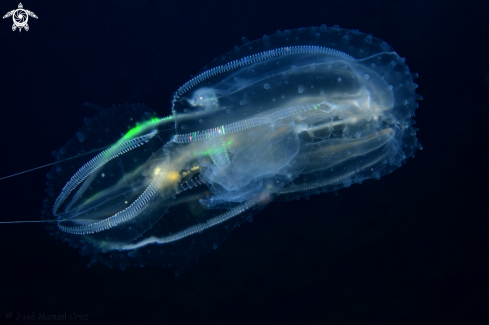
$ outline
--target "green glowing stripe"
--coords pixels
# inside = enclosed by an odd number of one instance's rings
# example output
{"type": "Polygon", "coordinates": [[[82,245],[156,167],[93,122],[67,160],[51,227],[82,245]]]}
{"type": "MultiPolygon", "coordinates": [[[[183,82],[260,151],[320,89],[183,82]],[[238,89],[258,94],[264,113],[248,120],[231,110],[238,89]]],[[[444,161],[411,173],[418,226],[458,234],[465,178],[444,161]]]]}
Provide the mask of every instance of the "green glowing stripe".
{"type": "Polygon", "coordinates": [[[194,156],[197,157],[205,156],[210,155],[210,150],[206,150],[208,151],[198,152],[193,152],[194,156]]]}
{"type": "Polygon", "coordinates": [[[155,117],[143,123],[141,123],[137,124],[134,128],[130,129],[118,142],[119,143],[127,140],[130,139],[143,132],[147,129],[157,125],[159,124],[173,119],[173,116],[167,116],[169,117],[161,118],[155,117]]]}

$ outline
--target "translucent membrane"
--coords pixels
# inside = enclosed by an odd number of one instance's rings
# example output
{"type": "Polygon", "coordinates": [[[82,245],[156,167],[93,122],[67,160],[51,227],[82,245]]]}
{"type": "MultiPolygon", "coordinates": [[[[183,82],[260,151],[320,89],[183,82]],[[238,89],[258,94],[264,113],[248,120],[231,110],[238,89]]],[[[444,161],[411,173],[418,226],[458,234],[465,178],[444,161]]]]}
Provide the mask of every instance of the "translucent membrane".
{"type": "Polygon", "coordinates": [[[276,198],[284,200],[335,190],[392,172],[420,147],[416,139],[413,116],[420,96],[415,93],[417,86],[404,60],[385,42],[357,31],[324,26],[280,32],[246,44],[218,58],[176,91],[172,103],[172,117],[160,118],[143,105],[126,105],[106,110],[85,125],[56,156],[60,161],[49,175],[45,217],[58,220],[57,228],[50,226],[54,234],[92,256],[92,261],[113,265],[165,264],[193,259],[216,247],[238,225],[249,218],[252,213],[276,198]],[[99,147],[113,145],[87,162],[60,162],[65,158],[99,147]]]}

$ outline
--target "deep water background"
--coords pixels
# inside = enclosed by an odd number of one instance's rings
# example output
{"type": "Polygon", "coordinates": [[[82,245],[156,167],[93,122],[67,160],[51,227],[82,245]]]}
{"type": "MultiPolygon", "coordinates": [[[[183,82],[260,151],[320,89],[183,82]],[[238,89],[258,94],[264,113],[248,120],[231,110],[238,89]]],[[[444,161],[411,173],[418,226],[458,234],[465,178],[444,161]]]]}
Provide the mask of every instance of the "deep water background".
{"type": "MultiPolygon", "coordinates": [[[[418,138],[425,148],[392,175],[333,193],[285,203],[273,203],[233,232],[218,249],[181,269],[156,267],[111,269],[101,265],[87,268],[88,258],[48,235],[43,224],[0,225],[0,324],[13,324],[20,315],[87,315],[91,323],[113,322],[139,324],[144,322],[220,324],[247,323],[408,324],[488,324],[489,277],[488,141],[489,53],[489,1],[288,1],[44,1],[27,0],[23,7],[36,13],[40,19],[29,18],[30,31],[11,32],[12,18],[0,20],[0,177],[53,162],[52,151],[57,150],[83,125],[83,118],[97,115],[95,110],[82,104],[87,101],[105,107],[126,103],[143,103],[167,117],[173,92],[212,59],[241,44],[243,35],[251,40],[286,29],[335,24],[369,33],[390,43],[406,61],[412,72],[420,73],[418,91],[424,98],[417,113],[418,138]]],[[[47,168],[0,181],[0,221],[40,220],[47,168]]],[[[0,15],[17,8],[18,0],[0,2],[0,15]]]]}

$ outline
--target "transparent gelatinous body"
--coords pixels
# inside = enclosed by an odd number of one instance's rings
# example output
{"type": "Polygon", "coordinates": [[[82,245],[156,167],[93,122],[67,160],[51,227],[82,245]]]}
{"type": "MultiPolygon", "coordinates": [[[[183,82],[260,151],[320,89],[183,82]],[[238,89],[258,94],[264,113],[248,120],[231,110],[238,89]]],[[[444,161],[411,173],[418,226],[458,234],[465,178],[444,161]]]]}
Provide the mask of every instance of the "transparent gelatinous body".
{"type": "Polygon", "coordinates": [[[85,125],[57,155],[58,161],[101,146],[111,146],[88,161],[58,163],[48,175],[48,198],[45,205],[45,216],[59,221],[52,231],[98,261],[111,265],[165,264],[190,260],[217,246],[235,226],[247,219],[254,210],[277,198],[282,200],[335,190],[390,173],[419,148],[412,117],[417,106],[413,77],[403,59],[385,42],[354,30],[322,27],[280,32],[246,44],[217,59],[177,90],[172,101],[172,116],[161,119],[145,106],[127,105],[106,110],[85,125]]]}

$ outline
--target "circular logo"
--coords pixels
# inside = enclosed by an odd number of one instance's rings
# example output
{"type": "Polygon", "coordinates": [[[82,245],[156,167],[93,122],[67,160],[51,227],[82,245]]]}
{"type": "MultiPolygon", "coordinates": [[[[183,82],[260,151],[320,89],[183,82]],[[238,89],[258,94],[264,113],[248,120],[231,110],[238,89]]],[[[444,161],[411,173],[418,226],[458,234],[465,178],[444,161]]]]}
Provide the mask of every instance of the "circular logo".
{"type": "Polygon", "coordinates": [[[13,18],[14,24],[18,27],[24,27],[27,23],[28,19],[28,15],[26,11],[23,9],[18,9],[14,11],[13,18]]]}

